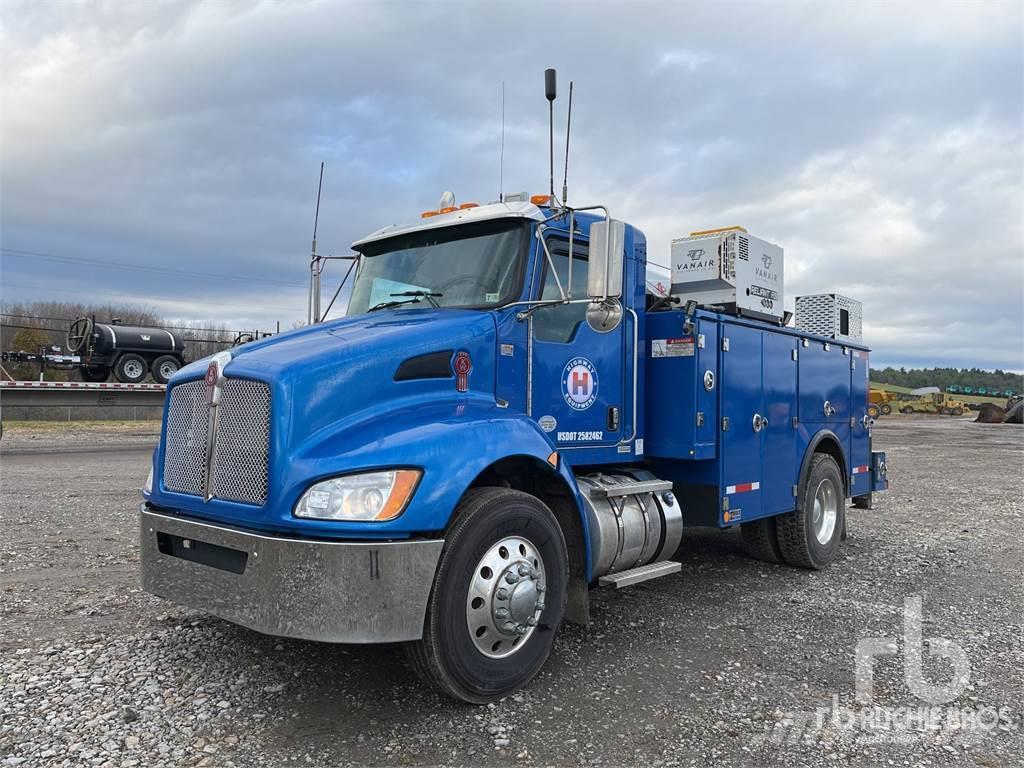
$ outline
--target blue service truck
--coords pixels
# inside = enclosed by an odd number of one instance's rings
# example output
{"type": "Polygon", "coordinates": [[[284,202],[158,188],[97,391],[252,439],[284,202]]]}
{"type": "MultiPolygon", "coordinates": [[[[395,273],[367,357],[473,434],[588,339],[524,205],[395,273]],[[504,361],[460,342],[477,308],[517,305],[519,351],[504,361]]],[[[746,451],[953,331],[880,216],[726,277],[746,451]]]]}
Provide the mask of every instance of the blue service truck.
{"type": "MultiPolygon", "coordinates": [[[[738,527],[753,557],[815,570],[831,563],[845,534],[847,500],[864,507],[887,485],[885,455],[872,450],[868,398],[868,350],[860,341],[860,316],[832,299],[807,303],[812,330],[789,327],[783,309],[783,250],[736,227],[698,232],[671,242],[671,272],[650,274],[645,235],[599,206],[570,208],[554,195],[552,150],[552,194],[456,206],[452,195],[408,225],[386,227],[354,243],[355,276],[345,318],[323,323],[319,309],[321,256],[311,261],[310,326],[243,345],[183,367],[169,381],[162,429],[140,511],[142,584],[149,592],[267,634],[337,643],[401,643],[419,677],[442,693],[473,704],[492,701],[527,683],[545,663],[562,620],[586,624],[591,587],[622,587],[679,572],[676,555],[685,526],[738,527]]],[[[554,71],[548,70],[548,101],[554,101],[554,71]]]]}

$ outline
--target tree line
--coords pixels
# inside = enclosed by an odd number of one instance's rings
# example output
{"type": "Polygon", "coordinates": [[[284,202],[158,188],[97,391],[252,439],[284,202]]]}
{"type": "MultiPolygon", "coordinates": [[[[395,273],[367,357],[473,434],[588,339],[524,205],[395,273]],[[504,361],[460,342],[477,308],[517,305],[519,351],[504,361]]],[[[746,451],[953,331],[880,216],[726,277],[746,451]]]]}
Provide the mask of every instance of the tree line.
{"type": "Polygon", "coordinates": [[[1024,375],[1000,370],[988,371],[977,368],[935,368],[913,369],[888,367],[883,369],[872,368],[870,372],[870,380],[875,383],[912,388],[935,386],[945,390],[951,387],[969,387],[975,389],[984,388],[988,390],[1024,392],[1024,375]]]}

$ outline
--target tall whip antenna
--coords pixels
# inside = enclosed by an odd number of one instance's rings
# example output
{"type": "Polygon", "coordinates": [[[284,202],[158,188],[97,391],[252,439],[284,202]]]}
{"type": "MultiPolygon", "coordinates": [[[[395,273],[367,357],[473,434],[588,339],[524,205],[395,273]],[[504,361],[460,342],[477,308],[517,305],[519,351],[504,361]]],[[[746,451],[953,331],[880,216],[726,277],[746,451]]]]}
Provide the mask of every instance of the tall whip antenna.
{"type": "Polygon", "coordinates": [[[310,284],[308,302],[308,318],[309,324],[319,323],[320,319],[320,274],[322,269],[317,251],[317,239],[318,219],[321,196],[324,167],[324,163],[322,160],[319,177],[317,199],[315,210],[313,233],[311,249],[310,272],[310,284]]]}
{"type": "Polygon", "coordinates": [[[502,99],[501,122],[500,148],[499,169],[499,202],[503,202],[503,162],[505,131],[505,82],[502,80],[502,99]]]}
{"type": "Polygon", "coordinates": [[[315,258],[317,250],[317,239],[318,217],[321,197],[324,166],[324,162],[322,161],[319,175],[318,190],[315,212],[312,245],[312,253],[315,258]]]}
{"type": "Polygon", "coordinates": [[[571,117],[573,86],[573,81],[570,82],[568,101],[568,112],[565,145],[565,161],[564,165],[562,206],[567,206],[567,176],[569,153],[569,144],[571,125],[571,117]]]}
{"type": "Polygon", "coordinates": [[[550,68],[545,70],[545,96],[549,103],[549,175],[550,185],[551,205],[554,205],[555,195],[553,168],[553,103],[556,97],[556,69],[550,68]]]}

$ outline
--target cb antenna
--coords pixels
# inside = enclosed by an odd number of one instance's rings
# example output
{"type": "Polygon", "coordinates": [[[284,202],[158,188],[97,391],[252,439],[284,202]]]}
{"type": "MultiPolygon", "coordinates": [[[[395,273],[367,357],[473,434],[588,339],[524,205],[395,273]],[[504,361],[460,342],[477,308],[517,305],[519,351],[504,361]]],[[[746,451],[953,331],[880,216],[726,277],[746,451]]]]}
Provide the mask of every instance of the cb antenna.
{"type": "Polygon", "coordinates": [[[551,204],[554,205],[555,197],[555,193],[553,169],[553,103],[556,97],[556,70],[552,68],[545,69],[545,96],[549,103],[549,174],[550,184],[551,204]]]}
{"type": "Polygon", "coordinates": [[[320,169],[311,248],[310,273],[310,282],[308,302],[308,320],[310,325],[320,322],[320,280],[322,268],[317,251],[317,239],[318,219],[322,188],[324,165],[322,160],[320,169]]]}
{"type": "Polygon", "coordinates": [[[567,206],[567,176],[569,153],[569,144],[571,125],[571,117],[573,86],[573,81],[570,82],[568,101],[568,112],[565,145],[565,157],[563,181],[563,186],[562,190],[563,194],[562,201],[562,206],[567,206]]]}
{"type": "Polygon", "coordinates": [[[312,244],[312,254],[315,259],[317,251],[317,239],[318,217],[321,197],[324,166],[323,160],[321,163],[318,186],[317,201],[316,200],[312,244]]]}
{"type": "Polygon", "coordinates": [[[503,202],[503,162],[505,131],[505,81],[502,81],[501,118],[500,148],[499,159],[499,202],[503,202]]]}

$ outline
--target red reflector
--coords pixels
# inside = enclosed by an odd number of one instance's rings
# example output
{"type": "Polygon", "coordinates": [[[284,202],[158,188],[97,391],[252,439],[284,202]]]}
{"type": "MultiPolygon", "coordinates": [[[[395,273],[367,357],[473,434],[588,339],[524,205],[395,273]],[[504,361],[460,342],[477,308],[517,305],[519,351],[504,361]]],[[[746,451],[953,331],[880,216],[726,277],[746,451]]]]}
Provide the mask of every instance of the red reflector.
{"type": "Polygon", "coordinates": [[[453,368],[456,374],[456,389],[460,392],[464,392],[468,390],[468,376],[472,368],[471,358],[468,353],[464,351],[460,351],[456,356],[453,363],[453,368]]]}

